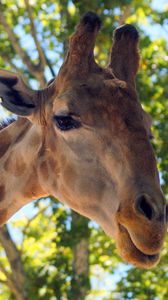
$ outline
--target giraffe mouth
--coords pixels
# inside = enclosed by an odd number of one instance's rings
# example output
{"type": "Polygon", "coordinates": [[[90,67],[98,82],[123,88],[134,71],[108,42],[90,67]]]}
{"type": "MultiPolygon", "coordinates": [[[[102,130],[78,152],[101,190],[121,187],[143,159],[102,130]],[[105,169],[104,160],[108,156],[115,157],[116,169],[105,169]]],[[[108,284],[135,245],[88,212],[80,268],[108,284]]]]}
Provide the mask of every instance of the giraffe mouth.
{"type": "Polygon", "coordinates": [[[123,225],[119,224],[119,237],[117,243],[118,249],[120,254],[123,259],[139,268],[146,268],[146,269],[154,267],[159,261],[160,257],[159,253],[153,254],[149,254],[144,252],[136,246],[130,235],[128,231],[123,225]]]}

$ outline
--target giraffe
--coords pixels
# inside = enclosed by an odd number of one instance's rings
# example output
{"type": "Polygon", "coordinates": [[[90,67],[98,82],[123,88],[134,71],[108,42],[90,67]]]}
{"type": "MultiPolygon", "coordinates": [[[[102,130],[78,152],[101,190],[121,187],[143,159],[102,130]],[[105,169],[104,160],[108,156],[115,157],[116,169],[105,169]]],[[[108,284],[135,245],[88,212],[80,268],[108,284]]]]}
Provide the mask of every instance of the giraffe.
{"type": "Polygon", "coordinates": [[[101,22],[98,16],[92,12],[88,12],[81,19],[75,32],[70,39],[68,52],[65,60],[57,76],[42,90],[32,90],[23,81],[19,75],[5,70],[0,70],[0,94],[2,106],[18,116],[17,120],[0,131],[0,223],[3,224],[21,207],[37,198],[52,195],[56,197],[75,211],[100,224],[106,233],[115,239],[119,253],[123,259],[139,267],[150,268],[158,263],[166,231],[166,209],[165,200],[160,187],[156,161],[151,143],[150,117],[144,111],[138,99],[135,83],[136,75],[139,67],[138,32],[132,25],[126,24],[114,30],[113,44],[110,54],[110,62],[106,68],[100,67],[95,61],[93,52],[97,34],[101,26],[101,22]]]}

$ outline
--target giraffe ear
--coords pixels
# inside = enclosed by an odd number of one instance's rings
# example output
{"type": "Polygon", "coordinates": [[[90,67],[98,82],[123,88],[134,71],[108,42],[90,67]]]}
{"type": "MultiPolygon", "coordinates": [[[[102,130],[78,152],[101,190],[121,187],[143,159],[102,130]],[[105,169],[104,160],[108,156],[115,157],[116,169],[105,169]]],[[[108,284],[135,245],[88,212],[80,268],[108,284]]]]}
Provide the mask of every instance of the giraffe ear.
{"type": "Polygon", "coordinates": [[[18,115],[23,116],[29,116],[35,111],[36,107],[35,98],[36,100],[37,92],[32,90],[27,86],[26,85],[21,78],[21,77],[14,73],[8,71],[2,70],[0,70],[0,102],[2,106],[11,112],[18,115]]]}

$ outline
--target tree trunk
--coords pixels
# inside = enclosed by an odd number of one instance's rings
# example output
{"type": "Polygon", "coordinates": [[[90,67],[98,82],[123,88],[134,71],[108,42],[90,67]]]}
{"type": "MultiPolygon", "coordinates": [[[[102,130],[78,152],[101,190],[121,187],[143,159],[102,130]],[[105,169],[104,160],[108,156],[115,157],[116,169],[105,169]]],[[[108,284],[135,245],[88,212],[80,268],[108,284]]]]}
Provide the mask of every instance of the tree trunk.
{"type": "Polygon", "coordinates": [[[88,293],[90,287],[89,276],[89,239],[90,231],[88,227],[88,220],[74,212],[72,212],[72,223],[71,227],[72,227],[73,250],[73,276],[71,284],[71,298],[69,299],[78,300],[84,300],[86,296],[88,293]]]}
{"type": "Polygon", "coordinates": [[[28,295],[25,287],[26,283],[26,275],[25,275],[21,259],[21,254],[17,248],[11,237],[7,227],[6,225],[1,228],[0,229],[0,242],[2,245],[4,249],[9,262],[12,273],[10,273],[7,271],[2,267],[1,266],[1,270],[7,278],[7,284],[13,293],[16,297],[17,300],[28,300],[28,295]]]}

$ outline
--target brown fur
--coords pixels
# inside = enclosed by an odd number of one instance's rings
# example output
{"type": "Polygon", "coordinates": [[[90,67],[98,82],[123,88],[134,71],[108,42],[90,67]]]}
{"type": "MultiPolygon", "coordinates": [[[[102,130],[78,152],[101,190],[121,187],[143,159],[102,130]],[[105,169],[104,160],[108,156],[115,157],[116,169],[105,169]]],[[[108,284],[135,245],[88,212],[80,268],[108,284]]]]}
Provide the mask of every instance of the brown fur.
{"type": "Polygon", "coordinates": [[[12,155],[12,151],[11,154],[5,162],[4,165],[4,169],[8,172],[9,172],[15,176],[19,176],[23,175],[24,172],[26,168],[26,162],[25,162],[23,157],[20,155],[19,157],[15,157],[15,154],[12,155]]]}
{"type": "Polygon", "coordinates": [[[4,196],[5,196],[5,186],[4,185],[0,185],[0,201],[2,201],[4,196]]]}
{"type": "Polygon", "coordinates": [[[6,152],[8,149],[10,145],[10,139],[11,141],[10,135],[5,132],[6,133],[2,132],[4,133],[1,133],[1,137],[0,148],[0,158],[3,157],[3,156],[6,152]]]}
{"type": "Polygon", "coordinates": [[[25,184],[23,195],[24,197],[32,199],[35,198],[39,198],[43,196],[45,196],[45,192],[41,186],[38,180],[38,175],[35,169],[33,173],[34,174],[31,174],[28,178],[28,179],[25,184]]]}
{"type": "Polygon", "coordinates": [[[139,63],[138,34],[135,28],[129,24],[117,29],[114,35],[114,40],[110,56],[109,66],[105,70],[95,63],[93,52],[96,36],[100,27],[100,20],[94,13],[88,13],[82,19],[70,41],[69,49],[64,63],[57,77],[44,89],[40,91],[32,91],[23,82],[19,76],[4,70],[0,70],[0,88],[3,105],[13,112],[24,117],[0,132],[0,171],[1,175],[0,186],[5,186],[5,194],[1,188],[2,199],[0,209],[3,213],[1,224],[5,221],[16,211],[25,204],[36,198],[51,194],[59,199],[81,214],[97,222],[102,226],[106,233],[115,238],[121,256],[126,260],[140,267],[148,268],[154,266],[159,260],[159,254],[166,232],[165,200],[161,191],[155,157],[150,141],[150,118],[143,110],[139,102],[135,86],[135,78],[139,63]],[[70,128],[66,130],[59,128],[56,118],[63,115],[77,121],[81,125],[77,128],[70,128]],[[10,102],[9,96],[9,90],[17,98],[10,102]]]}
{"type": "Polygon", "coordinates": [[[6,221],[7,215],[7,209],[2,209],[4,210],[0,210],[0,224],[2,224],[6,221]]]}
{"type": "Polygon", "coordinates": [[[48,166],[46,161],[42,161],[40,164],[40,171],[45,181],[46,180],[47,180],[49,176],[48,166]]]}

